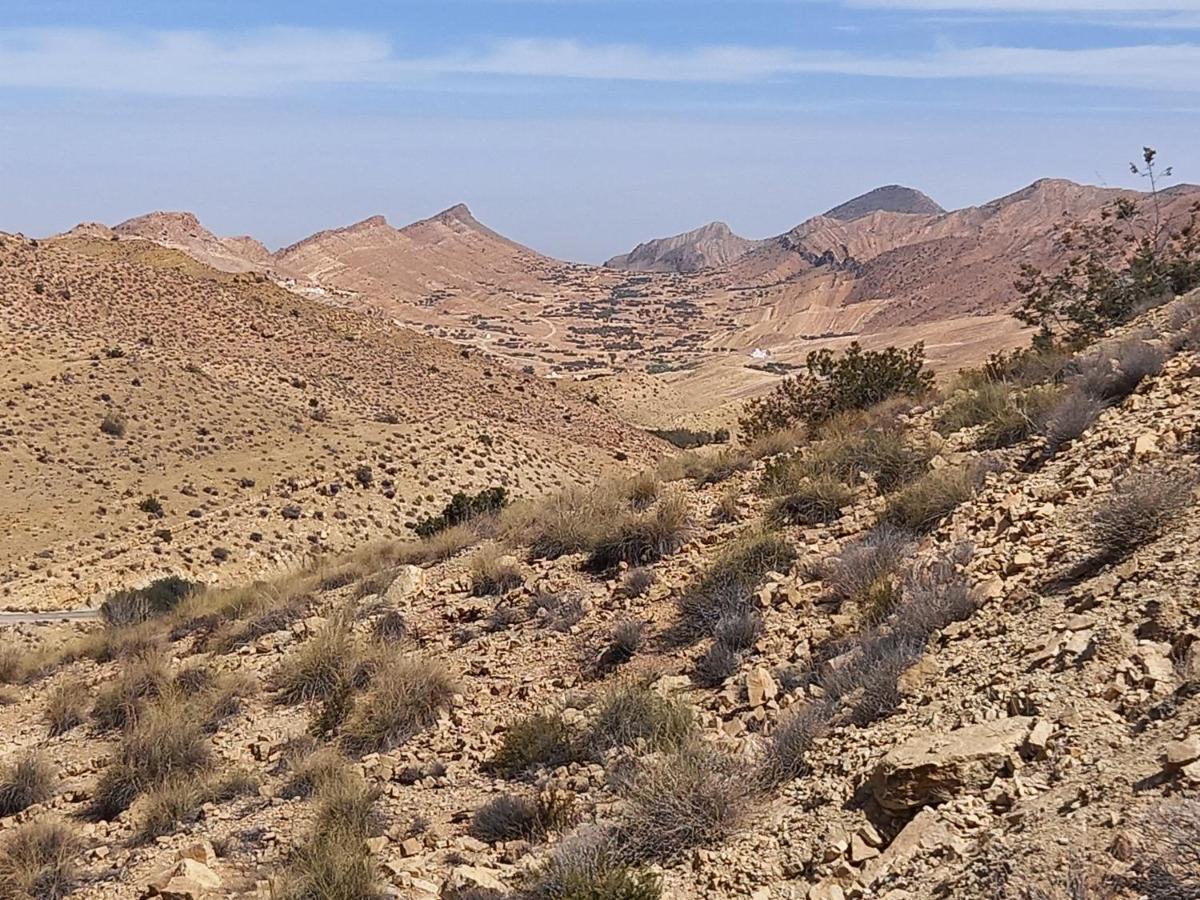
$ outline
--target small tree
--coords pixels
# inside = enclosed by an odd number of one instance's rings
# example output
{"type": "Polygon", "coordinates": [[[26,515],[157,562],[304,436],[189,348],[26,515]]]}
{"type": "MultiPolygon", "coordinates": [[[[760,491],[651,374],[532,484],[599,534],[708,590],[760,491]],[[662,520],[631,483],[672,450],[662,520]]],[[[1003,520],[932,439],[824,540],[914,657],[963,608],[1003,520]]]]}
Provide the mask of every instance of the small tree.
{"type": "Polygon", "coordinates": [[[827,348],[810,352],[806,358],[805,371],[784,380],[768,395],[751,401],[739,423],[745,435],[751,438],[803,424],[819,424],[839,412],[866,408],[897,395],[918,396],[932,387],[933,373],[926,369],[923,343],[918,343],[907,350],[891,347],[878,351],[865,350],[854,341],[840,358],[827,348]]]}
{"type": "Polygon", "coordinates": [[[1050,275],[1031,265],[1023,266],[1016,287],[1023,299],[1014,316],[1037,329],[1034,345],[1045,349],[1060,340],[1078,346],[1134,316],[1138,311],[1200,284],[1200,241],[1196,229],[1196,207],[1184,223],[1168,220],[1163,210],[1160,181],[1172,174],[1171,168],[1158,170],[1155,149],[1145,147],[1141,164],[1130,163],[1131,172],[1149,181],[1150,189],[1146,202],[1122,197],[1104,208],[1098,222],[1069,225],[1058,236],[1058,247],[1069,256],[1062,270],[1050,275]]]}

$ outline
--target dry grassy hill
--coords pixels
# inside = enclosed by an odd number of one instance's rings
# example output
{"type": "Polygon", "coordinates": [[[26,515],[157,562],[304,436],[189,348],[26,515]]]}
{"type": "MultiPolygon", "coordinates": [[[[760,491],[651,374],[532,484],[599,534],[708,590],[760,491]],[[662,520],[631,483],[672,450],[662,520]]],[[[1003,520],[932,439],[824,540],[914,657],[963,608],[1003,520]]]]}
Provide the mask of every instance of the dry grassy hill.
{"type": "Polygon", "coordinates": [[[79,898],[137,898],[151,885],[173,896],[342,897],[549,898],[1119,898],[1192,896],[1200,870],[1200,611],[1195,604],[1200,387],[1200,294],[1152,311],[1054,372],[1049,355],[997,382],[973,375],[919,406],[894,402],[829,424],[808,440],[782,433],[752,448],[670,459],[653,474],[566,493],[474,526],[479,547],[433,562],[421,548],[396,544],[333,561],[274,582],[196,594],[149,617],[135,597],[113,598],[110,625],[24,625],[8,632],[0,673],[9,683],[0,730],[0,877],[70,878],[79,898]],[[44,854],[42,870],[11,854],[18,844],[44,854]],[[336,872],[341,892],[320,887],[336,872]]]}
{"type": "Polygon", "coordinates": [[[143,582],[169,571],[224,583],[293,565],[309,552],[354,547],[366,538],[406,534],[419,516],[436,512],[455,491],[504,485],[515,495],[532,496],[595,476],[620,458],[645,464],[659,453],[658,443],[579,398],[478,355],[370,318],[305,300],[255,275],[221,273],[175,251],[138,241],[83,238],[40,242],[0,235],[0,333],[11,350],[0,366],[0,515],[7,524],[1,560],[3,603],[14,605],[80,605],[114,585],[143,582]]]}

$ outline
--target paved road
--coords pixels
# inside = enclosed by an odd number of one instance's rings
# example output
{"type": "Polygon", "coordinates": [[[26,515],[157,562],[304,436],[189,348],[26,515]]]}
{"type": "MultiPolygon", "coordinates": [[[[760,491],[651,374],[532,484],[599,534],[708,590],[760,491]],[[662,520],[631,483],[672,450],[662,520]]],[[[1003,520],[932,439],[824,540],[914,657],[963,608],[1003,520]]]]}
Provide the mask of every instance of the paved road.
{"type": "Polygon", "coordinates": [[[41,612],[0,612],[0,625],[14,625],[31,624],[48,622],[83,621],[94,619],[99,616],[99,611],[95,609],[79,609],[77,610],[47,611],[41,612]]]}

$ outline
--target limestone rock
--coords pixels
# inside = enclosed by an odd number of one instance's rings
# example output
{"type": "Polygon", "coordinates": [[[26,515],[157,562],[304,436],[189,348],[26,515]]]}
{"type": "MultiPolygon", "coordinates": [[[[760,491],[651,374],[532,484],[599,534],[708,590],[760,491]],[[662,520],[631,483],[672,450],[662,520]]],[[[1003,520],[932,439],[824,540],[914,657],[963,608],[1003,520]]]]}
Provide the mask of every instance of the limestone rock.
{"type": "Polygon", "coordinates": [[[404,565],[399,567],[395,578],[385,593],[385,600],[392,605],[397,605],[403,603],[425,586],[425,570],[418,566],[412,565],[404,565]]]}
{"type": "Polygon", "coordinates": [[[1030,732],[1034,720],[1028,717],[1012,717],[962,728],[947,734],[921,735],[890,751],[875,768],[870,783],[874,798],[886,809],[901,812],[940,802],[963,793],[980,791],[990,786],[997,775],[1006,769],[1030,732]]]}
{"type": "Polygon", "coordinates": [[[202,897],[209,896],[221,890],[222,881],[207,865],[194,859],[185,857],[172,867],[152,878],[148,885],[148,896],[156,896],[171,900],[197,900],[202,897]]]}

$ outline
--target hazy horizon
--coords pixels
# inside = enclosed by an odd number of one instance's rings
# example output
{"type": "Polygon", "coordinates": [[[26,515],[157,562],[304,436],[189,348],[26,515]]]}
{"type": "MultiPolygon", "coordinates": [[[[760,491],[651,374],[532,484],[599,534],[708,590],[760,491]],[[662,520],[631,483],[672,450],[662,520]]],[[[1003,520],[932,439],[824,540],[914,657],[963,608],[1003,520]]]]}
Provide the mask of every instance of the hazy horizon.
{"type": "Polygon", "coordinates": [[[1142,185],[1127,169],[1143,144],[1155,145],[1181,181],[1200,181],[1200,0],[749,0],[736,6],[704,0],[454,0],[396,5],[263,2],[252,7],[198,0],[163,5],[139,0],[109,10],[75,0],[53,0],[36,6],[0,3],[0,151],[6,164],[0,230],[45,236],[84,221],[116,222],[154,210],[188,210],[218,235],[251,234],[273,248],[379,213],[399,226],[465,201],[482,223],[558,259],[599,262],[650,238],[683,232],[718,218],[745,237],[768,237],[880,184],[899,183],[920,189],[949,209],[982,203],[1047,176],[1123,188],[1142,185]]]}

